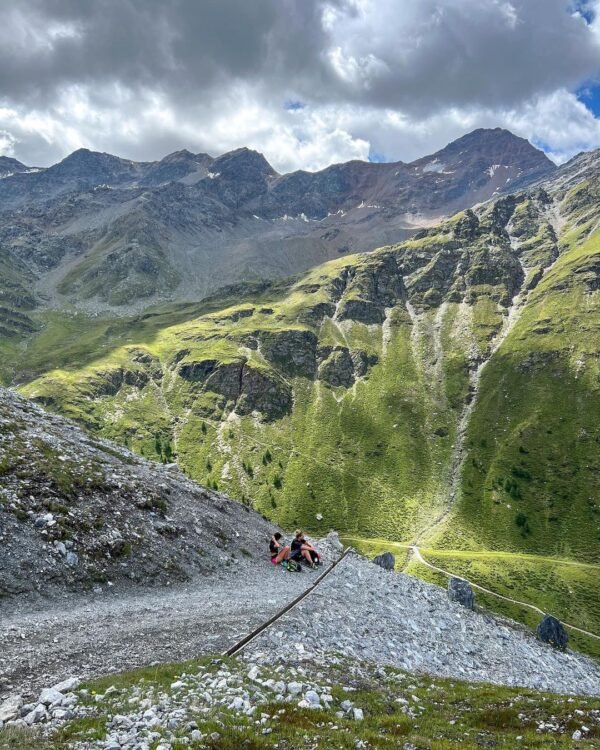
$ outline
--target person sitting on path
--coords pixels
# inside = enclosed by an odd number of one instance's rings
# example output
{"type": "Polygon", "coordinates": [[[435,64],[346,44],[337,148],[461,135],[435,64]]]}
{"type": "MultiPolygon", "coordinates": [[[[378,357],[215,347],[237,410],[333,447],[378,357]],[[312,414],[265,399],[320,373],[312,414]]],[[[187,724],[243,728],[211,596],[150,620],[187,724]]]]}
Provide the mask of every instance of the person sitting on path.
{"type": "Polygon", "coordinates": [[[289,545],[284,545],[282,542],[282,534],[279,532],[275,532],[272,536],[269,545],[271,560],[274,564],[278,564],[288,560],[291,555],[291,549],[289,545]]]}
{"type": "Polygon", "coordinates": [[[311,568],[315,568],[320,562],[320,556],[314,546],[305,539],[303,531],[297,530],[291,545],[291,553],[292,559],[306,561],[311,568]]]}

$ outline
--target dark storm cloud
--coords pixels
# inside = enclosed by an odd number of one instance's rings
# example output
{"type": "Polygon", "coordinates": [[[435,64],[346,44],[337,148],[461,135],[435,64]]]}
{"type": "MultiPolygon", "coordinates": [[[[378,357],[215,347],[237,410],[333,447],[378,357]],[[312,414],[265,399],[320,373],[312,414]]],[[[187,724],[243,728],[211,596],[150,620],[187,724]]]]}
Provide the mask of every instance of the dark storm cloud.
{"type": "Polygon", "coordinates": [[[165,90],[172,99],[185,101],[237,80],[262,83],[266,91],[290,90],[313,100],[343,101],[429,112],[440,106],[474,104],[508,104],[557,87],[574,85],[600,68],[598,41],[583,17],[570,14],[566,0],[405,0],[353,1],[297,0],[51,0],[22,0],[4,4],[0,34],[0,94],[9,100],[51,101],[59,88],[69,84],[100,85],[115,81],[126,87],[165,90]]]}
{"type": "Polygon", "coordinates": [[[321,3],[313,0],[171,0],[22,0],[17,4],[5,4],[0,32],[0,94],[11,99],[49,100],[65,85],[117,82],[129,88],[167,89],[172,94],[187,97],[198,95],[216,85],[225,85],[234,78],[244,80],[312,77],[319,68],[320,53],[326,42],[326,36],[321,27],[321,3]]]}

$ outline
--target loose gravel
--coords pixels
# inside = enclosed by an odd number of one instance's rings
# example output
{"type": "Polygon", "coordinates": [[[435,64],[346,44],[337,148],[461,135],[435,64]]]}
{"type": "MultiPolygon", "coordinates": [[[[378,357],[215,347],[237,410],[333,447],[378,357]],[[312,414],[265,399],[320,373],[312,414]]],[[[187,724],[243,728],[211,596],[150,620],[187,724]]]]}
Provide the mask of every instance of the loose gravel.
{"type": "Polygon", "coordinates": [[[386,571],[355,554],[350,554],[300,607],[284,617],[248,646],[247,657],[260,663],[297,663],[327,654],[333,659],[336,654],[398,667],[407,671],[563,693],[600,696],[600,665],[585,656],[572,652],[564,653],[538,641],[532,633],[517,623],[486,613],[468,610],[450,601],[442,589],[409,576],[386,571]]]}

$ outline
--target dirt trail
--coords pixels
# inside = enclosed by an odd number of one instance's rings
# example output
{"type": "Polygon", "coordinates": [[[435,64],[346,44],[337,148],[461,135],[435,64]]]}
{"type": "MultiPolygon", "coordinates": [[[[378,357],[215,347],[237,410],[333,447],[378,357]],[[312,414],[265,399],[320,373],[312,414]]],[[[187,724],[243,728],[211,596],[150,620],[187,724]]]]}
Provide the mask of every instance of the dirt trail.
{"type": "Polygon", "coordinates": [[[189,585],[145,591],[135,594],[110,590],[100,594],[68,595],[59,600],[31,602],[15,600],[1,605],[0,654],[0,700],[10,693],[21,692],[25,697],[34,695],[39,689],[71,676],[89,678],[161,662],[179,661],[210,653],[221,652],[254,627],[272,615],[311,584],[317,574],[307,569],[300,573],[289,573],[268,561],[246,568],[242,564],[224,572],[222,577],[199,580],[189,585]]]}

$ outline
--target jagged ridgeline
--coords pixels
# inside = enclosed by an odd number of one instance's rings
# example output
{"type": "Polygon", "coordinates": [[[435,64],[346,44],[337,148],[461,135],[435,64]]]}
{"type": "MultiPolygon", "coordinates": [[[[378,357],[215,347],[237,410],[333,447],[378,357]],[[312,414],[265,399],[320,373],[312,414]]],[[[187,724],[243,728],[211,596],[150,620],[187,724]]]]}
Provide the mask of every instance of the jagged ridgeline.
{"type": "Polygon", "coordinates": [[[597,154],[580,157],[534,189],[467,210],[405,242],[363,255],[347,256],[317,267],[294,281],[239,286],[200,304],[162,307],[136,317],[106,320],[55,314],[29,346],[26,367],[19,367],[23,393],[149,456],[168,462],[176,460],[191,477],[243,500],[288,527],[301,524],[312,530],[334,528],[364,536],[409,540],[426,529],[425,538],[455,549],[482,547],[597,560],[599,556],[600,435],[598,287],[600,283],[597,154]]]}

